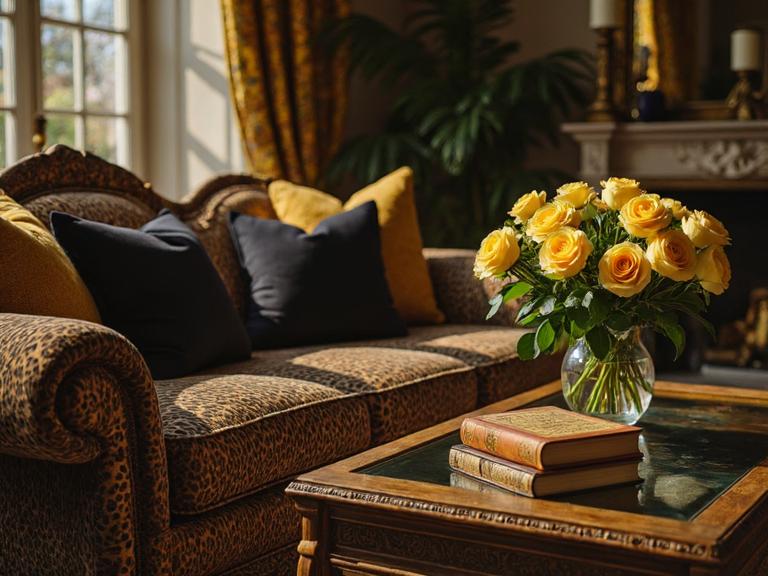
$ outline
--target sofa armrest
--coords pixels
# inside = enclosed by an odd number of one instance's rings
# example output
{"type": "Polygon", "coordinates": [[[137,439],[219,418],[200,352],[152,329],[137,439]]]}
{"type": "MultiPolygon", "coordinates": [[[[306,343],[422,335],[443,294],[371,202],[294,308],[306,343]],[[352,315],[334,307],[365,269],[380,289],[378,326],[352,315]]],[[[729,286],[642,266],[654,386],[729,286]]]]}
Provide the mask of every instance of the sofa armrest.
{"type": "MultiPolygon", "coordinates": [[[[53,509],[72,500],[84,489],[91,514],[73,514],[56,525],[58,543],[65,547],[72,533],[88,533],[98,574],[137,569],[137,547],[170,526],[167,462],[158,402],[153,380],[141,355],[127,339],[107,327],[78,320],[0,313],[0,487],[22,497],[6,499],[4,518],[24,524],[35,512],[30,503],[53,509]]],[[[39,531],[40,541],[23,541],[23,530],[18,543],[10,537],[0,545],[0,557],[12,546],[49,547],[52,529],[39,531]]],[[[151,560],[146,553],[141,562],[146,567],[151,560]]]]}
{"type": "Polygon", "coordinates": [[[444,312],[449,323],[466,324],[486,323],[512,326],[515,322],[515,318],[519,305],[515,302],[508,303],[490,320],[485,320],[489,307],[488,300],[496,294],[503,284],[499,280],[491,278],[481,282],[474,277],[473,268],[475,251],[463,249],[427,248],[423,251],[428,265],[438,306],[444,312]]]}
{"type": "MultiPolygon", "coordinates": [[[[124,337],[106,327],[77,320],[2,313],[0,319],[0,452],[21,457],[41,459],[64,463],[83,463],[96,458],[101,449],[93,430],[77,430],[75,422],[81,418],[76,412],[85,406],[73,406],[69,397],[88,373],[100,367],[118,380],[128,396],[133,397],[158,420],[154,423],[159,428],[159,413],[152,380],[141,355],[124,337]]],[[[90,414],[92,420],[98,420],[98,414],[90,414]]],[[[99,406],[87,406],[97,410],[99,406]]]]}

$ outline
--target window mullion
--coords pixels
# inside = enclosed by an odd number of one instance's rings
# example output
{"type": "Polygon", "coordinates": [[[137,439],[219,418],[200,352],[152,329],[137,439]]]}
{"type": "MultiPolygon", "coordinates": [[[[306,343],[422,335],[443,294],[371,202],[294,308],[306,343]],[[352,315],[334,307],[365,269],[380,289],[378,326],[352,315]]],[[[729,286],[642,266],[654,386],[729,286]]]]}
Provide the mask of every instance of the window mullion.
{"type": "Polygon", "coordinates": [[[73,75],[75,102],[75,111],[79,113],[75,121],[75,143],[78,148],[85,149],[85,73],[84,50],[84,32],[82,27],[78,26],[75,38],[75,45],[73,51],[73,75]]]}
{"type": "Polygon", "coordinates": [[[39,30],[35,27],[35,2],[16,2],[15,11],[12,18],[13,30],[13,54],[11,55],[13,71],[15,78],[15,124],[16,136],[14,161],[33,152],[32,140],[33,134],[34,117],[37,107],[36,87],[37,83],[38,67],[36,63],[39,52],[39,30]]]}

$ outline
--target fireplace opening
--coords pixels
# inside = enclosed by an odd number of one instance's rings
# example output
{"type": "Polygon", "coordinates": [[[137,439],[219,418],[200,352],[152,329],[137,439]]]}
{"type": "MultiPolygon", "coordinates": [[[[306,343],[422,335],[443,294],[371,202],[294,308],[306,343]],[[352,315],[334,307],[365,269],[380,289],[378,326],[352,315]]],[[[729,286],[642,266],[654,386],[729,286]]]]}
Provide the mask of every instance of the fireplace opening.
{"type": "Polygon", "coordinates": [[[722,296],[713,296],[706,317],[712,322],[718,335],[717,341],[713,340],[699,324],[693,321],[686,321],[687,344],[685,352],[678,360],[674,360],[674,348],[662,338],[656,337],[653,348],[659,378],[696,383],[768,388],[768,190],[729,190],[720,191],[676,190],[667,194],[679,199],[691,209],[707,210],[721,220],[731,234],[732,245],[726,250],[731,263],[733,276],[729,289],[722,296]]]}

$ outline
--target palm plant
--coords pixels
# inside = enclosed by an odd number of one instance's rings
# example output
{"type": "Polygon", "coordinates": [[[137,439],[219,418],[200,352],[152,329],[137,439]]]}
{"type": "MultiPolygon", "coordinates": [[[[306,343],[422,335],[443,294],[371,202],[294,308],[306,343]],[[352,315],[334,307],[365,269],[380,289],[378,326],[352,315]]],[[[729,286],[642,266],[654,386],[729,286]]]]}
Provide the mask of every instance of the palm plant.
{"type": "Polygon", "coordinates": [[[519,50],[518,42],[502,41],[496,34],[513,16],[513,0],[412,0],[412,8],[401,33],[366,15],[352,14],[331,24],[321,41],[333,50],[346,43],[350,50],[350,68],[391,93],[392,101],[384,130],[353,138],[344,144],[329,167],[329,181],[350,175],[364,185],[402,165],[411,165],[415,170],[427,240],[434,245],[449,243],[474,245],[505,206],[510,206],[518,195],[565,176],[553,170],[526,170],[525,161],[530,147],[557,142],[559,123],[573,108],[586,105],[593,79],[592,59],[585,51],[564,50],[521,64],[508,64],[509,57],[519,50]]]}

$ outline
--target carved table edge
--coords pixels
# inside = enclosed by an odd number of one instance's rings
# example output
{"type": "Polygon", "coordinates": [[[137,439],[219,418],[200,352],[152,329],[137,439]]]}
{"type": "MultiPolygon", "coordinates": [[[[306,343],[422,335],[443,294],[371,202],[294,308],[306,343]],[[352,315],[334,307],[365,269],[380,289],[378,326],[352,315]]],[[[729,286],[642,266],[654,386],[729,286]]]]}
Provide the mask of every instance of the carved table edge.
{"type": "Polygon", "coordinates": [[[365,491],[343,488],[303,481],[294,481],[286,489],[286,495],[298,497],[306,496],[341,502],[365,502],[371,505],[424,513],[453,516],[494,525],[512,526],[522,532],[546,535],[558,534],[574,540],[594,544],[605,544],[631,550],[651,552],[704,562],[720,562],[720,550],[717,544],[692,543],[665,537],[659,537],[617,529],[609,529],[560,520],[549,520],[506,512],[478,509],[365,491]]]}

